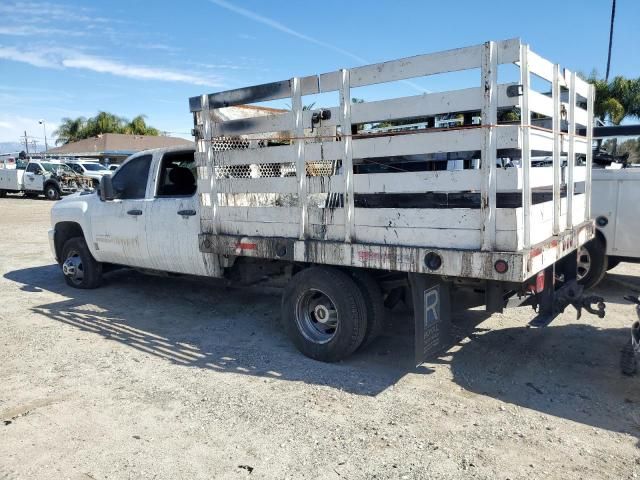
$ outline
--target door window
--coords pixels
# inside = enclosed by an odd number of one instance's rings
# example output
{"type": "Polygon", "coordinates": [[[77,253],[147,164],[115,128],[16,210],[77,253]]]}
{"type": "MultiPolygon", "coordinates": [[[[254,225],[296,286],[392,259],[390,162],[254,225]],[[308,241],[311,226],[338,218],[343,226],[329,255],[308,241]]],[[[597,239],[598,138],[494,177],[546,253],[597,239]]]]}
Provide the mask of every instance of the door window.
{"type": "Polygon", "coordinates": [[[164,155],[161,163],[160,170],[157,193],[156,197],[186,197],[194,195],[196,191],[196,185],[194,153],[190,152],[184,152],[168,153],[164,155]]]}
{"type": "Polygon", "coordinates": [[[34,163],[31,163],[27,166],[26,171],[28,173],[36,173],[40,170],[40,166],[39,165],[34,163]]]}
{"type": "Polygon", "coordinates": [[[117,198],[122,199],[140,199],[145,198],[148,177],[152,156],[150,155],[145,155],[131,160],[122,166],[113,177],[112,184],[117,198]]]}

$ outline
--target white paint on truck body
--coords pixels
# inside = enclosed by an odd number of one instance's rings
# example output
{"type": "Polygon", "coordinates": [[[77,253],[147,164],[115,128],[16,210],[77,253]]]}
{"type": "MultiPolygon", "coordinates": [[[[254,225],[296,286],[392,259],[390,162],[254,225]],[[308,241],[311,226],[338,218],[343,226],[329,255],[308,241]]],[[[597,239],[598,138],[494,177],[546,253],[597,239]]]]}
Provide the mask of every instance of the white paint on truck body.
{"type": "Polygon", "coordinates": [[[606,242],[606,254],[610,256],[618,256],[640,258],[640,214],[636,209],[640,202],[640,168],[630,168],[620,169],[592,169],[592,197],[591,210],[594,218],[604,217],[608,221],[605,226],[598,225],[598,230],[604,235],[606,242]]]}

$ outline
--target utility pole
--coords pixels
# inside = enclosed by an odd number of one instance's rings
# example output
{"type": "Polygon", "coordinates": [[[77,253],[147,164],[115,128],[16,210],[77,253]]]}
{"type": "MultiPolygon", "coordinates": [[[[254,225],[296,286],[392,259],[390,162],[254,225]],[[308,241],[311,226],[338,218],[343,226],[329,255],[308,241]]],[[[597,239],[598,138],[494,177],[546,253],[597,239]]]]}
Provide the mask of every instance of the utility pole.
{"type": "Polygon", "coordinates": [[[39,121],[39,124],[43,125],[44,138],[45,148],[45,156],[48,149],[47,139],[46,130],[46,123],[44,119],[39,121]]]}
{"type": "Polygon", "coordinates": [[[24,132],[24,136],[25,152],[27,155],[28,157],[29,153],[28,142],[28,138],[26,130],[24,132]]]}
{"type": "Polygon", "coordinates": [[[614,24],[616,4],[616,0],[612,0],[612,8],[611,13],[610,30],[609,41],[608,52],[606,72],[605,78],[605,82],[608,83],[610,68],[611,57],[612,47],[613,36],[614,24]]]}

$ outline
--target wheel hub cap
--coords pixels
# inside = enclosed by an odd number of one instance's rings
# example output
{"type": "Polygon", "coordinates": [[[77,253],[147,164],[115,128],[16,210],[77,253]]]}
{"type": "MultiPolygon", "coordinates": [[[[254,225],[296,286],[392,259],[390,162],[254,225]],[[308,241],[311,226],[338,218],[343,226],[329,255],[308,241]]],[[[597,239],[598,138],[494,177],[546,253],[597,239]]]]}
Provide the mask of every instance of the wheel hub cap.
{"type": "Polygon", "coordinates": [[[577,267],[577,279],[580,280],[586,276],[589,273],[591,261],[590,254],[586,248],[581,248],[578,250],[577,267]]]}
{"type": "Polygon", "coordinates": [[[76,253],[71,253],[65,261],[62,266],[63,274],[71,279],[74,283],[78,283],[82,281],[84,274],[82,263],[80,256],[76,253]]]}
{"type": "Polygon", "coordinates": [[[296,321],[301,332],[307,339],[315,343],[321,344],[329,341],[333,338],[338,327],[339,319],[337,310],[332,300],[324,293],[318,290],[311,289],[301,296],[298,301],[296,309],[296,321]]]}

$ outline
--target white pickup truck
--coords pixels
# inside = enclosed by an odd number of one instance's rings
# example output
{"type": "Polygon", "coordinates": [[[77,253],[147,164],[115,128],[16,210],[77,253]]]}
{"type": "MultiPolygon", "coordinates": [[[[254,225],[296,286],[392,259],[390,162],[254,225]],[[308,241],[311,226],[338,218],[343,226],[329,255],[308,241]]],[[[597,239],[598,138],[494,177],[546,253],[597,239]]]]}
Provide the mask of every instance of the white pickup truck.
{"type": "Polygon", "coordinates": [[[58,200],[61,196],[91,188],[91,182],[88,178],[78,175],[65,164],[52,160],[43,160],[31,159],[25,168],[0,168],[0,197],[4,197],[8,193],[23,193],[28,196],[32,197],[44,194],[48,200],[58,200]]]}
{"type": "Polygon", "coordinates": [[[602,298],[584,298],[577,282],[577,248],[594,237],[595,228],[589,212],[591,188],[591,137],[577,134],[578,130],[592,131],[593,88],[571,72],[540,58],[518,39],[513,39],[245,88],[190,98],[197,149],[174,148],[141,152],[127,159],[113,175],[103,176],[98,193],[74,195],[59,201],[52,210],[51,248],[70,287],[87,288],[99,287],[105,266],[120,265],[144,270],[224,278],[242,285],[270,282],[284,286],[281,315],[285,329],[301,353],[321,361],[338,361],[374,340],[382,330],[386,308],[403,298],[414,310],[416,364],[450,345],[451,305],[484,305],[489,313],[502,311],[506,306],[527,303],[538,308],[532,326],[545,326],[570,304],[604,317],[602,298]],[[454,71],[481,69],[481,84],[465,89],[351,104],[351,88],[454,71]],[[418,130],[367,134],[359,126],[381,122],[405,121],[415,118],[425,119],[418,130]],[[461,112],[470,119],[480,116],[483,121],[456,128],[435,128],[435,116],[461,112]],[[337,91],[340,104],[309,110],[303,108],[303,96],[337,91]],[[512,64],[521,70],[522,84],[499,83],[497,65],[512,64]],[[552,83],[553,97],[534,92],[529,84],[532,73],[552,83]],[[523,112],[520,123],[500,124],[497,111],[516,108],[523,112]],[[534,128],[529,121],[533,112],[551,117],[553,129],[534,128]],[[276,100],[290,103],[291,110],[266,109],[247,105],[276,100]],[[533,155],[552,155],[552,166],[532,166],[533,155]],[[498,159],[520,159],[517,167],[498,167],[498,159]],[[463,158],[457,171],[443,170],[450,159],[463,158]],[[568,112],[566,125],[573,135],[562,131],[561,111],[568,112]],[[561,88],[568,90],[568,103],[561,100],[561,88]],[[586,167],[575,162],[579,155],[586,156],[586,167]],[[573,159],[563,168],[561,156],[573,159]]]}

